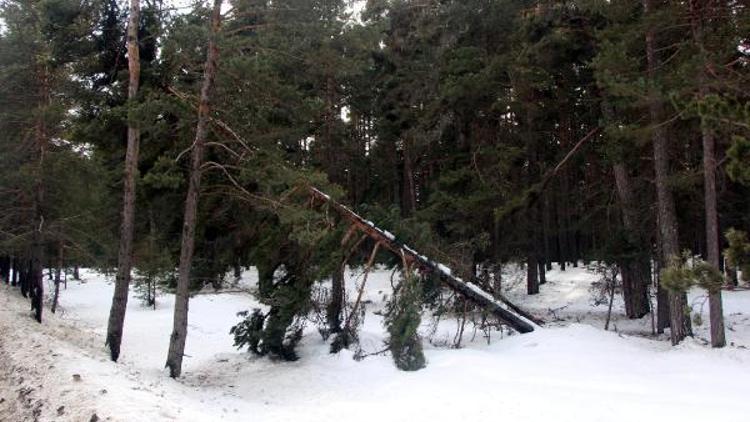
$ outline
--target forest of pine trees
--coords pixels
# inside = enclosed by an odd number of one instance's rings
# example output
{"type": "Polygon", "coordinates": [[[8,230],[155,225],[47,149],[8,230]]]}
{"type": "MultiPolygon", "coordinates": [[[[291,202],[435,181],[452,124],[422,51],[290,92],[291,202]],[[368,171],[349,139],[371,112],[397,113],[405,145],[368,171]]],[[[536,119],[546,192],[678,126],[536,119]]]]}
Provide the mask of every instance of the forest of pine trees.
{"type": "Polygon", "coordinates": [[[692,334],[686,291],[697,285],[709,296],[711,345],[722,348],[726,344],[721,290],[741,285],[750,274],[750,73],[750,6],[746,1],[582,0],[276,0],[215,0],[179,6],[167,0],[0,0],[0,277],[27,298],[40,324],[49,308],[54,313],[63,273],[89,267],[117,275],[106,337],[112,361],[119,358],[129,291],[146,283],[177,294],[167,365],[173,378],[181,376],[190,294],[207,286],[221,289],[246,266],[259,269],[258,299],[271,310],[251,312],[233,331],[238,342],[257,353],[296,359],[297,321],[315,308],[312,286],[326,279],[331,293],[323,308],[334,352],[356,340],[356,322],[342,317],[341,286],[345,265],[405,267],[387,319],[394,359],[401,369],[419,369],[425,362],[414,336],[422,304],[434,305],[436,286],[430,275],[413,276],[412,263],[359,232],[329,204],[310,194],[313,187],[452,269],[502,299],[501,268],[510,263],[524,265],[529,296],[545,290],[545,270],[601,262],[618,267],[627,318],[654,318],[656,332],[669,334],[673,346],[692,334]],[[54,292],[45,291],[47,268],[54,277],[54,292]]]}

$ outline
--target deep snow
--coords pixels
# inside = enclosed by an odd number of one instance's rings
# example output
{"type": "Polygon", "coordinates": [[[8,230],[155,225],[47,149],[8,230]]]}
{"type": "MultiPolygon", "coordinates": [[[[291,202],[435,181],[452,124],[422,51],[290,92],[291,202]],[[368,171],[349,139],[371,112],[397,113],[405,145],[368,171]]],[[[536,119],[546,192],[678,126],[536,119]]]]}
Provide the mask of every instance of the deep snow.
{"type": "MultiPolygon", "coordinates": [[[[725,292],[725,310],[731,347],[716,351],[704,345],[706,327],[697,328],[697,337],[673,349],[664,338],[648,338],[650,320],[627,321],[620,315],[621,303],[616,301],[613,325],[618,332],[602,330],[606,306],[591,307],[588,288],[597,277],[581,268],[549,272],[541,294],[532,298],[522,294],[523,286],[507,276],[508,295],[551,323],[529,335],[493,335],[491,344],[468,327],[461,350],[425,343],[428,368],[414,373],[396,371],[388,355],[376,355],[357,362],[349,350],[332,356],[315,328],[310,326],[299,348],[300,361],[278,362],[234,349],[228,331],[237,321],[236,312],[259,306],[246,292],[202,293],[192,299],[183,379],[171,380],[163,369],[171,326],[173,295],[161,294],[155,312],[130,296],[121,361],[110,363],[103,343],[113,284],[102,275],[84,271],[82,283],[71,281],[61,297],[62,312],[39,325],[28,316],[28,305],[14,290],[2,285],[0,296],[0,420],[27,420],[36,411],[40,420],[88,421],[95,412],[102,419],[124,421],[245,421],[324,421],[350,418],[359,421],[435,421],[476,420],[563,421],[702,420],[747,421],[746,385],[750,375],[750,320],[750,291],[725,292]]],[[[377,271],[369,276],[365,293],[367,315],[360,335],[364,353],[382,350],[385,330],[378,312],[390,292],[390,271],[377,271]]],[[[455,321],[445,321],[433,337],[435,344],[450,343],[455,331],[455,321]]],[[[255,272],[247,271],[241,287],[253,287],[255,272]]],[[[348,294],[354,298],[357,276],[348,279],[348,294]]],[[[697,305],[699,291],[690,296],[697,305]]]]}

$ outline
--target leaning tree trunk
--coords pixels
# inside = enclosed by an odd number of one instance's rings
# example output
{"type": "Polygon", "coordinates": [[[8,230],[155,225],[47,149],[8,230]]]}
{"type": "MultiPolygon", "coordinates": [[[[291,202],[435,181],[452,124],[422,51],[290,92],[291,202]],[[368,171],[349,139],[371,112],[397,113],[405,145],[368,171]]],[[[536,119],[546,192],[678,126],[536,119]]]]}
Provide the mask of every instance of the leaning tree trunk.
{"type": "MultiPolygon", "coordinates": [[[[655,172],[655,182],[657,194],[657,207],[660,235],[662,258],[663,265],[669,265],[672,259],[679,256],[679,246],[678,229],[674,201],[668,179],[669,175],[668,139],[666,129],[662,123],[663,113],[663,105],[653,89],[655,72],[658,67],[654,29],[648,28],[646,35],[646,47],[647,69],[648,78],[651,85],[649,95],[649,110],[651,122],[654,126],[652,133],[653,152],[655,172]]],[[[690,318],[686,315],[687,299],[685,292],[668,292],[670,335],[673,346],[677,344],[687,336],[691,334],[690,318]]],[[[654,0],[643,0],[644,11],[647,16],[651,16],[654,0]]]]}
{"type": "Polygon", "coordinates": [[[179,377],[181,372],[187,332],[190,277],[194,248],[195,227],[197,223],[197,211],[204,151],[208,128],[210,108],[210,100],[214,84],[219,53],[217,39],[221,21],[221,16],[220,12],[222,0],[215,0],[213,6],[206,64],[199,106],[195,140],[191,156],[191,167],[187,197],[185,203],[185,207],[178,281],[174,314],[173,328],[166,365],[170,371],[170,376],[174,378],[179,377]]]}
{"type": "MultiPolygon", "coordinates": [[[[110,349],[111,360],[115,361],[119,358],[126,310],[127,306],[129,286],[131,279],[132,257],[135,211],[135,195],[140,133],[139,129],[134,122],[128,122],[127,145],[124,174],[123,201],[122,216],[118,257],[118,267],[112,303],[109,317],[106,342],[110,349]]],[[[140,0],[130,0],[127,43],[129,77],[128,100],[133,102],[138,94],[140,75],[140,61],[138,39],[138,31],[140,19],[140,0]]]]}

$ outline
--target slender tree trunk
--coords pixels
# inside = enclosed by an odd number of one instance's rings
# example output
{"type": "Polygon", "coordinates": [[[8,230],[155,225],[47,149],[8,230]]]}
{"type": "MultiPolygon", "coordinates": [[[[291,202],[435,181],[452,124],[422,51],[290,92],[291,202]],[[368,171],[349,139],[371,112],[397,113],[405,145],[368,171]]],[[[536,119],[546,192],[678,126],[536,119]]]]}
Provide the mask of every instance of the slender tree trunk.
{"type": "Polygon", "coordinates": [[[197,214],[204,150],[208,129],[210,102],[214,84],[219,53],[217,39],[221,21],[221,16],[220,12],[222,0],[214,0],[211,18],[207,56],[201,93],[195,139],[191,156],[191,167],[187,197],[185,203],[185,207],[178,281],[174,313],[173,328],[166,365],[170,371],[170,376],[174,378],[180,377],[187,333],[190,278],[193,257],[195,228],[197,223],[197,214]]]}
{"type": "MultiPolygon", "coordinates": [[[[704,161],[704,182],[707,250],[708,263],[718,269],[720,260],[716,180],[715,138],[710,129],[702,127],[704,161]]],[[[711,341],[713,347],[722,347],[726,345],[723,311],[722,294],[720,289],[714,292],[709,292],[710,323],[711,341]]]]}
{"type": "MultiPolygon", "coordinates": [[[[707,262],[719,271],[721,258],[720,249],[719,225],[716,183],[716,143],[715,134],[705,121],[701,121],[703,157],[705,217],[706,221],[706,250],[707,262]]],[[[710,321],[711,343],[713,347],[722,347],[726,345],[723,311],[722,294],[720,288],[716,291],[709,292],[710,321]]],[[[703,19],[710,19],[710,10],[704,10],[710,6],[707,2],[690,2],[692,27],[694,40],[697,45],[704,62],[704,67],[708,64],[704,41],[704,24],[703,19]]],[[[704,97],[709,94],[707,85],[708,79],[705,69],[703,70],[700,80],[701,85],[699,93],[700,97],[704,97]]]]}
{"type": "Polygon", "coordinates": [[[568,199],[569,191],[569,186],[567,176],[567,172],[563,169],[560,175],[560,184],[558,192],[558,235],[560,255],[559,260],[561,270],[565,271],[568,263],[572,258],[572,250],[570,238],[569,213],[569,203],[568,199]]]}
{"type": "Polygon", "coordinates": [[[729,285],[733,287],[737,287],[738,285],[738,276],[736,267],[727,264],[726,263],[725,266],[726,275],[729,285]]]}
{"type": "Polygon", "coordinates": [[[552,271],[552,260],[551,235],[552,232],[551,227],[551,208],[548,194],[544,193],[544,197],[542,205],[543,209],[543,240],[544,244],[545,268],[546,271],[552,271]]]}
{"type": "Polygon", "coordinates": [[[240,264],[239,263],[239,259],[237,259],[237,261],[233,266],[233,273],[235,280],[240,280],[242,276],[242,268],[240,264]]]}
{"type": "Polygon", "coordinates": [[[403,154],[403,188],[402,192],[403,196],[403,215],[407,217],[413,215],[416,210],[416,191],[413,170],[413,165],[411,157],[411,152],[409,147],[409,141],[405,140],[403,144],[404,145],[403,154]]]}
{"type": "Polygon", "coordinates": [[[11,284],[12,286],[12,280],[13,274],[11,273],[15,272],[15,257],[11,256],[8,261],[8,268],[6,280],[6,284],[11,284]]]}
{"type": "MultiPolygon", "coordinates": [[[[123,203],[118,258],[118,266],[112,304],[109,316],[106,343],[109,347],[111,359],[116,362],[119,357],[131,278],[133,239],[134,233],[136,181],[139,149],[140,133],[139,129],[134,122],[128,121],[127,145],[124,174],[123,203]]],[[[138,40],[138,33],[140,18],[140,0],[130,0],[127,42],[129,76],[128,99],[131,103],[136,99],[138,93],[140,78],[140,60],[138,40]]]]}
{"type": "MultiPolygon", "coordinates": [[[[653,152],[655,171],[655,182],[657,194],[657,206],[659,219],[660,239],[662,247],[662,260],[665,265],[669,265],[671,259],[679,256],[679,244],[678,231],[674,201],[669,183],[669,159],[668,148],[669,140],[663,122],[663,106],[653,87],[654,83],[655,70],[658,66],[656,54],[657,49],[655,40],[654,29],[648,28],[646,36],[646,46],[647,68],[648,77],[651,84],[649,106],[651,122],[654,127],[652,131],[653,152]]],[[[685,313],[688,307],[686,294],[681,292],[668,292],[670,323],[670,335],[673,346],[679,343],[687,336],[691,334],[690,317],[685,313]]],[[[652,12],[654,0],[643,0],[644,12],[648,17],[652,12]]]]}
{"type": "Polygon", "coordinates": [[[73,279],[77,281],[80,281],[80,277],[79,266],[77,265],[75,265],[73,271],[73,279]]]}
{"type": "Polygon", "coordinates": [[[59,297],[60,288],[62,271],[64,260],[64,246],[62,240],[58,244],[57,264],[56,267],[54,283],[55,288],[51,310],[52,313],[56,313],[59,297]]]}
{"type": "Polygon", "coordinates": [[[31,259],[30,292],[32,308],[35,312],[35,318],[40,324],[42,320],[44,292],[43,265],[45,258],[45,247],[44,243],[45,225],[44,213],[42,207],[44,203],[45,192],[44,175],[43,175],[49,135],[45,115],[51,103],[49,71],[46,63],[38,63],[37,77],[39,85],[40,108],[35,129],[37,158],[35,173],[33,204],[33,225],[31,259]]]}
{"type": "Polygon", "coordinates": [[[669,299],[666,291],[661,284],[660,273],[662,269],[661,246],[658,247],[658,258],[654,260],[654,283],[656,288],[657,310],[657,333],[662,334],[666,328],[670,327],[670,322],[669,299]]]}
{"type": "Polygon", "coordinates": [[[493,297],[497,298],[502,295],[502,282],[503,284],[502,271],[503,267],[502,263],[497,263],[493,269],[493,280],[492,289],[493,297]]]}
{"type": "Polygon", "coordinates": [[[14,257],[12,272],[13,270],[11,281],[11,285],[12,287],[16,287],[18,285],[19,281],[19,276],[21,265],[21,264],[18,257],[14,257]]]}
{"type": "Polygon", "coordinates": [[[327,313],[328,326],[330,333],[334,334],[341,331],[342,313],[344,302],[344,268],[345,262],[343,262],[335,268],[331,276],[332,281],[331,298],[328,306],[327,313]]]}
{"type": "Polygon", "coordinates": [[[29,282],[30,264],[30,260],[25,260],[21,265],[21,269],[19,275],[19,282],[20,290],[22,297],[27,298],[29,291],[29,282]]]}
{"type": "Polygon", "coordinates": [[[0,278],[5,284],[9,283],[10,266],[11,262],[10,257],[6,256],[0,256],[0,278]]]}
{"type": "Polygon", "coordinates": [[[546,279],[546,263],[544,262],[539,262],[539,284],[541,285],[546,284],[547,280],[546,279]]]}
{"type": "Polygon", "coordinates": [[[536,256],[532,252],[527,259],[527,294],[532,295],[539,293],[538,264],[536,256]]]}

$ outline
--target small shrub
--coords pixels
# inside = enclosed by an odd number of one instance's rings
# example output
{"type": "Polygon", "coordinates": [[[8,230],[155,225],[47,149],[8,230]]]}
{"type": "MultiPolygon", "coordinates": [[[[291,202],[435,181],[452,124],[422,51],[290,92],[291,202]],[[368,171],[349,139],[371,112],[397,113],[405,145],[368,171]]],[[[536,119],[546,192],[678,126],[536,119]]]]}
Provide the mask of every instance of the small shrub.
{"type": "Polygon", "coordinates": [[[402,281],[387,307],[385,322],[389,335],[388,345],[395,364],[399,369],[406,371],[415,371],[425,367],[426,361],[418,331],[421,320],[421,308],[422,292],[419,284],[410,276],[406,276],[402,281]]]}

